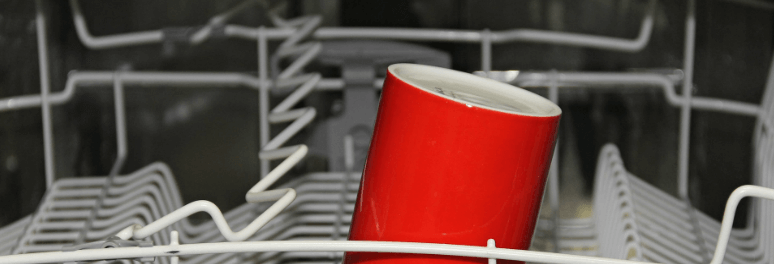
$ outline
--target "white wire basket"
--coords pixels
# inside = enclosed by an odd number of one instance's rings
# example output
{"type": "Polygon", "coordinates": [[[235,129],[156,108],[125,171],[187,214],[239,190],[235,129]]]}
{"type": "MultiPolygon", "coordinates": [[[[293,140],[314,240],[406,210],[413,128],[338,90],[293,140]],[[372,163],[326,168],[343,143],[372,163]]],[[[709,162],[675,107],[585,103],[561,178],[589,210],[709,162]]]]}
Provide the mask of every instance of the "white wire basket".
{"type": "MultiPolygon", "coordinates": [[[[489,260],[502,259],[546,263],[730,263],[773,263],[774,225],[770,220],[774,211],[773,204],[757,199],[746,229],[731,229],[738,201],[747,196],[774,200],[774,141],[771,137],[774,110],[774,68],[772,64],[762,105],[691,96],[695,31],[694,0],[688,0],[683,77],[652,73],[534,72],[499,72],[491,70],[492,44],[526,41],[630,52],[642,50],[648,43],[653,26],[654,0],[650,0],[637,38],[629,39],[525,29],[486,31],[407,29],[320,28],[320,16],[284,19],[270,12],[275,28],[253,28],[226,23],[233,16],[254,3],[249,0],[218,16],[189,36],[191,44],[199,44],[221,29],[226,37],[255,41],[258,51],[258,76],[237,73],[100,71],[71,73],[62,92],[50,92],[46,40],[46,20],[39,2],[36,19],[41,77],[41,94],[0,99],[0,112],[39,107],[43,112],[47,192],[36,212],[0,229],[0,263],[87,262],[109,260],[173,263],[328,263],[340,261],[343,251],[395,252],[475,257],[489,260]],[[560,219],[555,211],[550,219],[540,219],[534,240],[547,240],[554,252],[496,248],[497,241],[487,240],[487,247],[401,242],[346,241],[361,174],[353,172],[352,137],[345,138],[347,172],[310,173],[291,180],[273,189],[267,189],[307,155],[307,145],[284,145],[316,117],[314,107],[293,108],[312,91],[342,89],[343,81],[303,71],[322,51],[320,40],[344,38],[481,43],[481,70],[478,74],[524,87],[547,87],[550,100],[558,101],[558,89],[585,86],[599,87],[622,84],[661,88],[668,103],[681,109],[678,186],[679,197],[674,197],[654,187],[627,171],[614,145],[604,146],[599,156],[594,191],[594,218],[560,219]],[[259,92],[262,179],[246,193],[246,203],[224,213],[210,201],[198,201],[184,205],[172,171],[164,163],[153,163],[127,175],[119,175],[128,152],[123,92],[126,86],[139,86],[148,84],[240,86],[259,92]],[[742,186],[730,196],[721,224],[693,207],[687,198],[688,135],[691,109],[722,112],[756,117],[754,185],[742,186]],[[77,95],[76,89],[83,83],[113,85],[118,155],[110,174],[106,176],[55,179],[54,169],[51,105],[65,104],[77,95]],[[269,109],[270,90],[293,90],[273,108],[269,109]],[[269,77],[270,64],[282,60],[291,60],[273,79],[269,77]],[[187,217],[198,212],[208,213],[213,220],[195,224],[187,217]],[[270,139],[270,125],[288,123],[280,133],[270,139]],[[282,41],[273,54],[269,56],[269,41],[282,41]],[[282,160],[269,171],[271,160],[282,160]],[[674,91],[679,84],[682,96],[674,91]]],[[[163,42],[164,36],[160,30],[92,37],[77,0],[70,0],[74,24],[80,41],[90,49],[106,49],[163,42]]],[[[547,202],[550,211],[559,208],[556,160],[549,175],[547,202]]]]}

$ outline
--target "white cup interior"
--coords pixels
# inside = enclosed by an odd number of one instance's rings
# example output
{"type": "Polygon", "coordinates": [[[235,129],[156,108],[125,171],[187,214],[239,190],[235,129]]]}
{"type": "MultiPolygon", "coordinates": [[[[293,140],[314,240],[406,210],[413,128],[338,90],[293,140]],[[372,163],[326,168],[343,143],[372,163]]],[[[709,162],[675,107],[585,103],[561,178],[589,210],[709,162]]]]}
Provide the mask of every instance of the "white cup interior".
{"type": "Polygon", "coordinates": [[[474,106],[507,113],[532,116],[555,116],[561,114],[561,109],[550,101],[536,94],[514,86],[489,79],[458,71],[438,67],[414,64],[395,64],[388,67],[388,71],[397,78],[409,84],[438,96],[462,103],[470,107],[474,106]]]}

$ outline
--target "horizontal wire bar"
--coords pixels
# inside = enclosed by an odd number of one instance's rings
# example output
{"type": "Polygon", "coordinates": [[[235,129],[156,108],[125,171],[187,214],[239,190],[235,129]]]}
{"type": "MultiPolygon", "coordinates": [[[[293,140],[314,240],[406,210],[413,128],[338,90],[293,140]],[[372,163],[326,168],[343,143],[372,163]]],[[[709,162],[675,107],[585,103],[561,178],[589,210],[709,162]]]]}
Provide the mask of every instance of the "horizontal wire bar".
{"type": "Polygon", "coordinates": [[[407,242],[340,241],[250,241],[248,242],[227,242],[156,246],[145,248],[133,247],[98,249],[89,249],[70,252],[50,252],[23,254],[0,257],[0,264],[7,263],[36,263],[99,260],[104,259],[124,259],[157,256],[176,256],[206,254],[250,252],[272,252],[276,251],[291,252],[376,252],[430,254],[471,257],[505,259],[544,263],[581,264],[644,264],[650,262],[643,262],[595,257],[580,256],[560,253],[538,252],[534,251],[470,246],[407,242]]]}

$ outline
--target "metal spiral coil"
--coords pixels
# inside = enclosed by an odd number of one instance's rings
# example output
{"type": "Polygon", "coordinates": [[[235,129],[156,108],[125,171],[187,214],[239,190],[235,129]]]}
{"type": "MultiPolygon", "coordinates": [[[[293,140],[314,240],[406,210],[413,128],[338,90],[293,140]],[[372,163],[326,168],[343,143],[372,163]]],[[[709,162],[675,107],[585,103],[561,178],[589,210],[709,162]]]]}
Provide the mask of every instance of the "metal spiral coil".
{"type": "Polygon", "coordinates": [[[245,241],[276,216],[296,198],[296,191],[290,188],[282,189],[266,190],[270,186],[304,158],[309,151],[306,145],[283,146],[286,142],[312,121],[316,114],[316,109],[309,107],[290,109],[312,91],[321,78],[319,73],[303,74],[302,69],[320,53],[322,47],[319,42],[300,42],[308,37],[319,27],[321,20],[320,16],[303,17],[290,20],[285,20],[272,15],[273,22],[280,27],[295,29],[295,33],[282,43],[276,53],[274,59],[295,58],[293,62],[279,73],[275,79],[273,89],[296,89],[272,109],[267,119],[270,124],[290,123],[288,126],[265,144],[259,154],[259,158],[264,161],[270,160],[285,159],[247,192],[245,197],[248,203],[257,203],[271,201],[277,201],[240,231],[234,232],[229,226],[223,214],[216,205],[208,201],[195,201],[184,206],[144,227],[137,225],[129,226],[117,234],[118,238],[141,240],[193,214],[200,212],[208,213],[212,217],[216,227],[228,241],[245,241]]]}

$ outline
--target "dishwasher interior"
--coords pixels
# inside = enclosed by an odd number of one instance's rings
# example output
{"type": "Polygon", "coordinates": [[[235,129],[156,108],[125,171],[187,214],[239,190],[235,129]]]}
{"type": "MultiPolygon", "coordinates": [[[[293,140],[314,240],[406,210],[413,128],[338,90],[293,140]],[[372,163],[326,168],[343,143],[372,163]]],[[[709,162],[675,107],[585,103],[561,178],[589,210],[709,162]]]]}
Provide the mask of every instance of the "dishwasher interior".
{"type": "Polygon", "coordinates": [[[403,252],[462,256],[541,263],[634,263],[638,261],[662,263],[772,263],[774,239],[774,189],[774,115],[773,2],[762,0],[672,1],[644,0],[531,0],[507,1],[423,0],[379,2],[302,0],[288,1],[144,1],[39,0],[0,2],[0,156],[0,263],[96,262],[225,263],[339,263],[345,251],[403,252]],[[382,84],[387,65],[407,62],[451,68],[509,83],[547,97],[563,109],[559,138],[530,251],[499,250],[495,243],[457,248],[439,243],[416,249],[406,243],[346,242],[353,208],[372,133],[382,84]],[[236,248],[235,241],[253,241],[236,248]]]}

